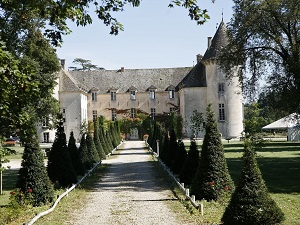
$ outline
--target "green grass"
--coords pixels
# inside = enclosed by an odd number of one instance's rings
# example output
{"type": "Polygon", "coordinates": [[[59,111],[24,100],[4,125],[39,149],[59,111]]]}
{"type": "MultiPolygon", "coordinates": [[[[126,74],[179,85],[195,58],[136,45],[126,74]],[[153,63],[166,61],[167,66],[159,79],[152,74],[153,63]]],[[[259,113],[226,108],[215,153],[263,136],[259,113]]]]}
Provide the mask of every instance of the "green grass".
{"type": "Polygon", "coordinates": [[[5,147],[13,151],[14,153],[15,151],[15,154],[11,154],[5,157],[7,159],[22,159],[23,151],[24,151],[24,147],[16,146],[13,146],[9,147],[5,147]]]}

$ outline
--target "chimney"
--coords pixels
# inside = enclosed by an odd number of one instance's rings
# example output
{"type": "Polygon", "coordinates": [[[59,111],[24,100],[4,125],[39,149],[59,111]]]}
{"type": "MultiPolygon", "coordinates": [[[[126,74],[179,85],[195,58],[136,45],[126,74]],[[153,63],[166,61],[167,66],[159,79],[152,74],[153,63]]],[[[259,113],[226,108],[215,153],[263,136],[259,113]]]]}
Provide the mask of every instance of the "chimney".
{"type": "Polygon", "coordinates": [[[203,56],[201,54],[197,54],[196,56],[196,60],[198,64],[202,59],[203,56]]]}
{"type": "Polygon", "coordinates": [[[123,72],[125,71],[125,68],[123,67],[122,66],[120,71],[123,72]]]}
{"type": "Polygon", "coordinates": [[[65,59],[60,59],[61,68],[64,70],[65,68],[65,59]]]}
{"type": "Polygon", "coordinates": [[[211,46],[212,38],[213,37],[208,37],[208,48],[211,46]]]}

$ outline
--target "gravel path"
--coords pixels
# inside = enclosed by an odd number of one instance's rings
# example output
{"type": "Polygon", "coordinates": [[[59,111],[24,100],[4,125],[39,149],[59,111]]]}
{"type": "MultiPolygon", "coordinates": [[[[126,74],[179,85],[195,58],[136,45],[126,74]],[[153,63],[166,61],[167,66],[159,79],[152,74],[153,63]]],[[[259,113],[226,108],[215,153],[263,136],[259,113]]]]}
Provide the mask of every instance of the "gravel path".
{"type": "Polygon", "coordinates": [[[75,210],[73,216],[74,220],[71,224],[106,225],[114,225],[118,224],[135,225],[158,225],[156,224],[168,225],[187,224],[176,218],[176,214],[168,208],[167,202],[172,201],[176,201],[175,197],[165,184],[155,180],[152,168],[153,164],[149,162],[151,159],[150,153],[146,150],[144,141],[126,141],[121,147],[123,150],[116,156],[103,161],[103,164],[110,164],[108,171],[100,181],[96,185],[93,191],[89,193],[88,199],[82,208],[75,210]]]}

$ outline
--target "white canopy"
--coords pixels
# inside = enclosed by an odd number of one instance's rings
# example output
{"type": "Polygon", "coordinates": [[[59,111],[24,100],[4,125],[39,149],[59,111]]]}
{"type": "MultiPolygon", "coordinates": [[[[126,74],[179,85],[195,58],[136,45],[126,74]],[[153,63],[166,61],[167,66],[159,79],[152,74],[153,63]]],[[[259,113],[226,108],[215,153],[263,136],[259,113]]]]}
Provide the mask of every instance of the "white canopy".
{"type": "Polygon", "coordinates": [[[274,122],[263,127],[262,129],[286,129],[292,127],[294,127],[300,124],[300,115],[295,113],[294,113],[292,114],[291,114],[274,122]]]}

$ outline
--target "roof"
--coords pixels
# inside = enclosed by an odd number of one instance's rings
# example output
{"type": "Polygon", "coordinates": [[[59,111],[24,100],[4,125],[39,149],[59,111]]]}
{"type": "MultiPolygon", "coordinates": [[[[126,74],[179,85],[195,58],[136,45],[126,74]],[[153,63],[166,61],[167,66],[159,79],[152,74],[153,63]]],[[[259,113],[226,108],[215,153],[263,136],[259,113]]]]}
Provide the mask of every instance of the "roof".
{"type": "Polygon", "coordinates": [[[198,62],[194,67],[183,79],[177,86],[176,89],[177,90],[188,87],[207,87],[206,76],[205,71],[205,67],[202,62],[198,62]]]}
{"type": "Polygon", "coordinates": [[[137,91],[146,91],[150,86],[154,86],[159,91],[165,91],[168,86],[172,85],[177,86],[187,74],[191,71],[192,67],[180,67],[178,68],[167,68],[145,69],[126,69],[122,72],[118,72],[118,70],[106,70],[84,71],[63,71],[63,81],[67,78],[66,82],[62,83],[62,91],[72,91],[80,89],[79,87],[85,87],[84,89],[90,90],[94,88],[98,89],[98,93],[105,93],[112,88],[118,89],[118,92],[126,92],[130,87],[135,87],[137,91]],[[71,80],[73,84],[69,84],[71,80]]]}
{"type": "Polygon", "coordinates": [[[211,42],[211,44],[205,53],[202,59],[203,60],[214,59],[218,57],[221,49],[228,44],[228,42],[227,29],[225,24],[222,20],[211,42]]]}
{"type": "Polygon", "coordinates": [[[263,127],[262,129],[286,129],[292,127],[299,126],[300,124],[300,115],[295,113],[294,113],[292,114],[291,114],[274,122],[263,127]]]}

